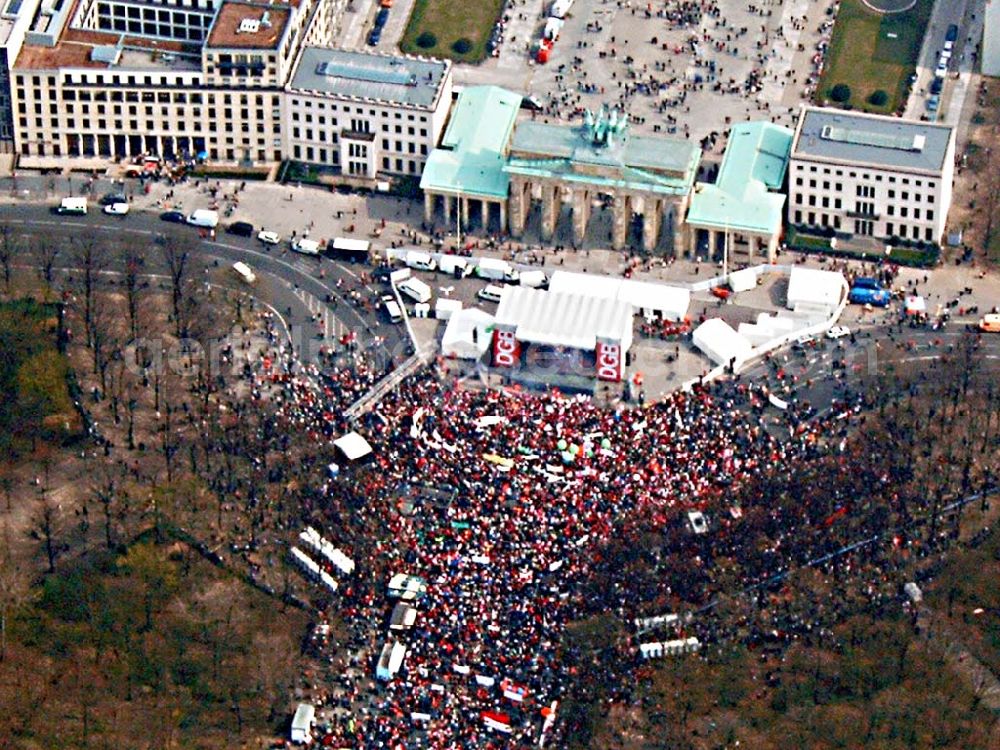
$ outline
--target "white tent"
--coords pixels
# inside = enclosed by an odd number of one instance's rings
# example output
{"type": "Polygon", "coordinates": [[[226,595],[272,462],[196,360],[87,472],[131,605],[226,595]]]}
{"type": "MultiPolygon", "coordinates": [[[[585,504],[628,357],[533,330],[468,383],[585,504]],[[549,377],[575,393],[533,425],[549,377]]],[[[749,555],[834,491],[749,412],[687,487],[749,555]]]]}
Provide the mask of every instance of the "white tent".
{"type": "Polygon", "coordinates": [[[728,283],[733,292],[739,292],[748,291],[756,287],[757,283],[757,276],[755,272],[752,268],[747,268],[730,273],[728,277],[728,283]]]}
{"type": "Polygon", "coordinates": [[[552,292],[582,295],[602,299],[617,300],[629,303],[635,312],[646,310],[660,313],[666,319],[677,321],[685,319],[690,303],[690,291],[685,288],[671,286],[655,282],[625,279],[603,275],[578,273],[559,270],[553,273],[548,289],[552,292]]]}
{"type": "Polygon", "coordinates": [[[825,311],[826,316],[831,314],[840,302],[846,290],[846,281],[841,273],[800,267],[794,267],[790,275],[787,296],[787,308],[804,312],[813,311],[825,311]]]}
{"type": "Polygon", "coordinates": [[[698,348],[717,364],[728,364],[735,359],[737,366],[752,354],[752,345],[750,341],[736,331],[720,318],[712,318],[699,326],[693,333],[692,338],[694,345],[698,348]]]}
{"type": "Polygon", "coordinates": [[[356,432],[351,432],[342,436],[333,442],[334,446],[348,462],[357,462],[373,453],[373,449],[366,439],[356,432]]]}
{"type": "Polygon", "coordinates": [[[493,316],[486,312],[477,308],[468,308],[452,312],[442,337],[441,347],[443,356],[476,360],[489,348],[491,335],[490,330],[494,320],[493,316]],[[473,331],[477,332],[473,341],[473,331]]]}
{"type": "Polygon", "coordinates": [[[632,340],[632,309],[629,304],[612,299],[510,286],[503,296],[498,306],[496,321],[498,326],[515,329],[516,338],[523,342],[595,351],[598,339],[619,343],[623,353],[630,347],[632,340]]]}

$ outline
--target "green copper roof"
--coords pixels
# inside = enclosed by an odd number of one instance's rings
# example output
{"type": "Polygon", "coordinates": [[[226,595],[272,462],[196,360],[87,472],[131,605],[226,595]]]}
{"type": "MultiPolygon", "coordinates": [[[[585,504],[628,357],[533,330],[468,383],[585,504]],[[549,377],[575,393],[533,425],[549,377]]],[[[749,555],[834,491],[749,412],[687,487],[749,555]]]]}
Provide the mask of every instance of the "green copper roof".
{"type": "Polygon", "coordinates": [[[712,184],[698,183],[692,196],[687,221],[694,225],[708,228],[774,234],[780,231],[785,195],[773,192],[782,188],[789,159],[794,131],[768,122],[746,122],[733,127],[716,182],[712,184]]]}
{"type": "Polygon", "coordinates": [[[693,143],[672,138],[619,135],[604,143],[596,144],[587,137],[588,127],[560,125],[526,121],[518,124],[514,134],[506,168],[507,173],[538,177],[555,177],[564,181],[669,194],[686,194],[693,185],[701,155],[700,149],[693,143]]]}
{"type": "Polygon", "coordinates": [[[440,146],[432,151],[424,168],[420,185],[421,189],[477,197],[503,199],[507,198],[510,178],[503,170],[505,159],[504,153],[522,100],[521,95],[493,86],[479,86],[464,89],[459,96],[440,146]]]}

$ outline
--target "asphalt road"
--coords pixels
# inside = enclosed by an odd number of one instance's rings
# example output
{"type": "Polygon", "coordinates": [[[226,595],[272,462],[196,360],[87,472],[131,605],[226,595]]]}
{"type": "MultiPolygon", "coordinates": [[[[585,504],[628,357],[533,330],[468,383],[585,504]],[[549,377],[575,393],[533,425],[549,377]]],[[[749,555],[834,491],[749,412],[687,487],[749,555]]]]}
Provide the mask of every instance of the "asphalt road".
{"type": "MultiPolygon", "coordinates": [[[[246,262],[260,279],[251,292],[274,308],[285,321],[300,360],[312,361],[312,355],[324,341],[317,334],[324,333],[336,338],[346,332],[354,332],[360,349],[373,349],[399,365],[409,354],[409,342],[404,327],[391,324],[380,309],[363,305],[352,299],[351,291],[358,291],[366,301],[383,291],[376,285],[364,285],[360,276],[368,267],[345,264],[325,258],[306,257],[289,252],[281,246],[269,247],[252,238],[222,235],[215,241],[200,240],[194,228],[164,223],[154,214],[136,212],[123,219],[92,211],[85,216],[64,217],[56,215],[47,206],[17,205],[5,208],[4,223],[23,228],[25,232],[71,236],[85,228],[144,240],[151,248],[156,235],[169,230],[191,233],[198,241],[197,250],[208,265],[225,267],[237,261],[246,262]]],[[[145,271],[155,273],[166,270],[156,253],[150,253],[145,271]]],[[[60,265],[66,265],[69,259],[60,257],[60,265]]]]}

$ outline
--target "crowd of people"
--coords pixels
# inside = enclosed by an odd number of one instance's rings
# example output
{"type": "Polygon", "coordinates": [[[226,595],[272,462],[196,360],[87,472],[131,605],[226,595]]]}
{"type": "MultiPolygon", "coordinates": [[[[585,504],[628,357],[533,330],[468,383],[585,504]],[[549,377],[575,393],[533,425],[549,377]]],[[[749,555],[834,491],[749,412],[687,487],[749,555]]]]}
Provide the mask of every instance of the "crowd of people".
{"type": "MultiPolygon", "coordinates": [[[[359,557],[359,571],[342,590],[337,612],[350,628],[350,660],[361,668],[344,670],[324,698],[340,718],[328,731],[332,742],[361,747],[520,747],[539,743],[545,720],[573,688],[580,665],[566,655],[566,626],[599,613],[631,618],[656,607],[705,604],[716,589],[712,559],[732,554],[743,559],[739,583],[748,585],[786,569],[790,559],[804,559],[833,545],[798,540],[797,535],[830,509],[805,503],[795,514],[781,516],[786,507],[738,507],[738,487],[842,449],[858,403],[840,402],[824,421],[806,404],[779,411],[769,407],[767,387],[733,383],[677,394],[645,408],[603,410],[586,398],[468,390],[427,372],[406,381],[366,417],[363,431],[375,448],[376,462],[336,481],[322,481],[329,524],[324,533],[359,557]],[[394,603],[385,586],[398,573],[421,577],[428,585],[413,629],[391,634],[386,624],[394,603]],[[623,579],[628,554],[615,545],[647,534],[663,537],[645,575],[623,579]],[[377,688],[372,678],[381,647],[397,637],[408,647],[402,672],[377,688]],[[745,515],[763,512],[774,543],[772,550],[744,549],[746,534],[731,531],[745,515]],[[687,522],[687,511],[704,512],[714,533],[696,536],[687,522]]],[[[336,422],[329,407],[311,398],[298,406],[300,418],[336,422]]],[[[625,644],[622,661],[606,668],[626,675],[637,644],[625,644]]],[[[715,631],[706,617],[687,626],[710,642],[715,631]]],[[[562,731],[555,720],[549,735],[562,731]]]]}

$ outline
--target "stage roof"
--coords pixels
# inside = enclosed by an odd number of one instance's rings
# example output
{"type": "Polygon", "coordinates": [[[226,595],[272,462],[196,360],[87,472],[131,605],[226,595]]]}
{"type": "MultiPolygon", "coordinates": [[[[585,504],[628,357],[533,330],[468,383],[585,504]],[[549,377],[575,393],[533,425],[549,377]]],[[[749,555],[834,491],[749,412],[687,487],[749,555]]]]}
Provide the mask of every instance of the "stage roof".
{"type": "Polygon", "coordinates": [[[520,287],[510,287],[505,291],[497,310],[496,325],[500,327],[514,327],[516,339],[524,342],[588,350],[594,350],[598,339],[622,342],[624,349],[631,343],[633,310],[630,304],[614,299],[604,299],[577,294],[559,293],[520,287]]]}

